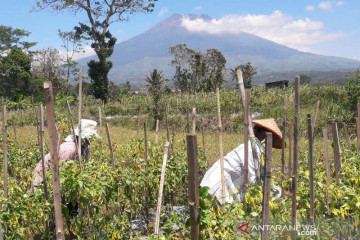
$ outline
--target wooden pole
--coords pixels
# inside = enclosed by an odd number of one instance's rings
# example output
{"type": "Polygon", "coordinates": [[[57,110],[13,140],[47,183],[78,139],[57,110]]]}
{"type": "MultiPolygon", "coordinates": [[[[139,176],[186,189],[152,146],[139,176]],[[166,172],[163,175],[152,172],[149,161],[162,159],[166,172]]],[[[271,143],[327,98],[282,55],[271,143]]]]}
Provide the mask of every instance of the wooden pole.
{"type": "Polygon", "coordinates": [[[107,122],[106,124],[106,131],[108,140],[108,144],[110,152],[111,159],[112,161],[112,165],[114,169],[116,166],[114,155],[113,150],[111,138],[110,133],[109,127],[107,122]]]}
{"type": "Polygon", "coordinates": [[[296,212],[297,206],[296,202],[297,188],[297,176],[298,160],[298,156],[299,148],[298,144],[299,122],[300,100],[300,78],[298,75],[295,80],[295,112],[294,133],[294,149],[293,153],[294,155],[293,164],[292,185],[292,232],[291,239],[293,240],[297,240],[296,221],[297,217],[296,216],[296,212]]]}
{"type": "Polygon", "coordinates": [[[206,147],[205,138],[205,132],[204,128],[205,128],[203,121],[203,118],[201,118],[201,125],[202,137],[203,151],[205,160],[207,164],[207,167],[210,167],[210,163],[207,161],[206,154],[206,149],[205,145],[206,147]]]}
{"type": "Polygon", "coordinates": [[[325,153],[324,151],[325,162],[326,170],[326,174],[327,192],[326,190],[327,196],[327,204],[328,212],[330,215],[330,207],[329,209],[330,199],[328,194],[328,190],[330,187],[331,182],[330,171],[329,155],[328,150],[328,135],[327,128],[326,126],[321,130],[323,131],[324,143],[324,147],[325,153]]]}
{"type": "Polygon", "coordinates": [[[148,159],[148,146],[147,131],[147,125],[145,120],[144,125],[144,135],[145,151],[144,160],[147,161],[148,159]]]}
{"type": "Polygon", "coordinates": [[[45,155],[45,147],[44,128],[44,113],[43,104],[41,104],[40,107],[40,144],[41,152],[42,170],[43,183],[44,191],[44,195],[45,199],[48,199],[48,195],[46,177],[45,178],[46,174],[45,155]]]}
{"type": "Polygon", "coordinates": [[[168,108],[166,103],[165,105],[165,114],[166,126],[167,142],[170,142],[170,134],[169,130],[168,115],[168,108]]]}
{"type": "Polygon", "coordinates": [[[79,94],[78,99],[79,97],[78,115],[78,126],[79,130],[78,143],[78,156],[80,165],[81,167],[82,156],[81,152],[82,138],[82,129],[81,125],[82,113],[82,93],[83,75],[82,68],[80,68],[79,71],[79,94]]]}
{"type": "Polygon", "coordinates": [[[218,124],[219,138],[219,150],[220,156],[221,174],[221,183],[222,195],[222,199],[221,203],[224,207],[226,200],[226,195],[225,183],[224,166],[223,151],[222,132],[221,110],[220,107],[220,99],[219,88],[216,88],[217,107],[218,124]]]}
{"type": "MultiPolygon", "coordinates": [[[[147,124],[145,120],[144,122],[144,144],[145,148],[144,159],[145,160],[147,165],[145,166],[148,166],[148,146],[147,129],[147,124]]],[[[150,193],[149,195],[150,188],[149,190],[149,185],[147,184],[146,194],[146,198],[145,203],[146,201],[145,208],[145,216],[146,222],[148,225],[149,221],[149,208],[148,204],[149,198],[150,193]]],[[[148,180],[147,183],[149,182],[148,180]]]]}
{"type": "Polygon", "coordinates": [[[140,124],[141,108],[141,106],[138,106],[138,111],[137,126],[137,136],[136,134],[137,138],[139,138],[139,134],[140,124]]]}
{"type": "Polygon", "coordinates": [[[290,122],[289,124],[288,137],[289,141],[288,152],[288,178],[292,177],[291,176],[292,170],[292,150],[291,152],[292,146],[292,125],[290,122]]]}
{"type": "Polygon", "coordinates": [[[348,149],[351,150],[351,143],[349,134],[348,130],[347,125],[348,124],[344,123],[343,128],[344,132],[347,145],[348,149]]]}
{"type": "Polygon", "coordinates": [[[284,99],[283,110],[283,126],[282,137],[283,135],[282,142],[282,156],[281,154],[282,178],[280,179],[284,180],[285,176],[285,156],[286,134],[286,102],[287,100],[285,95],[284,99]]]}
{"type": "Polygon", "coordinates": [[[191,231],[190,235],[192,240],[199,240],[200,230],[200,226],[199,203],[199,190],[198,167],[198,156],[197,139],[197,135],[187,135],[187,147],[188,169],[188,181],[189,201],[190,215],[191,231]]]}
{"type": "MultiPolygon", "coordinates": [[[[70,105],[67,99],[66,104],[67,102],[67,108],[70,121],[72,133],[73,139],[75,143],[76,149],[78,149],[78,141],[76,140],[76,136],[75,132],[73,119],[71,110],[70,105]]],[[[79,165],[81,171],[82,170],[81,161],[79,161],[79,165]]],[[[79,154],[77,157],[78,161],[79,159],[79,154]]]]}
{"type": "Polygon", "coordinates": [[[314,119],[312,123],[312,129],[313,137],[312,135],[313,139],[315,137],[316,129],[317,120],[318,116],[320,101],[317,101],[315,112],[314,119]]]}
{"type": "Polygon", "coordinates": [[[159,121],[157,118],[156,123],[156,131],[155,140],[155,144],[158,144],[158,140],[159,126],[159,121]]]}
{"type": "Polygon", "coordinates": [[[100,131],[100,135],[101,141],[102,143],[102,128],[103,130],[102,125],[102,112],[101,107],[98,108],[99,116],[99,124],[100,130],[99,128],[100,131]]]}
{"type": "Polygon", "coordinates": [[[194,108],[196,107],[192,108],[192,134],[195,135],[196,133],[196,108],[194,108]]]}
{"type": "MultiPolygon", "coordinates": [[[[244,198],[247,191],[248,178],[249,168],[249,160],[248,156],[249,150],[249,143],[248,145],[249,139],[249,119],[246,117],[244,117],[244,175],[243,179],[244,186],[243,184],[244,198]]],[[[249,92],[250,91],[246,90],[245,95],[245,107],[244,116],[248,116],[249,112],[249,92]]],[[[244,201],[244,208],[246,211],[247,207],[247,204],[245,200],[244,201]]]]}
{"type": "Polygon", "coordinates": [[[55,210],[56,238],[59,240],[63,240],[65,239],[64,235],[63,222],[62,208],[61,199],[61,192],[59,170],[58,147],[58,135],[56,130],[55,119],[54,100],[52,82],[46,81],[44,83],[46,106],[48,124],[48,128],[50,143],[49,142],[51,158],[51,163],[53,175],[53,184],[54,206],[55,210]]]}
{"type": "Polygon", "coordinates": [[[314,176],[313,153],[313,139],[314,141],[313,134],[313,126],[312,121],[311,114],[307,114],[308,130],[308,142],[309,146],[308,156],[309,172],[309,176],[310,184],[309,182],[310,188],[310,224],[313,225],[314,223],[314,176]]]}
{"type": "MultiPolygon", "coordinates": [[[[269,210],[270,192],[271,188],[270,184],[271,180],[271,174],[272,152],[272,133],[268,132],[266,132],[265,147],[265,178],[263,188],[263,192],[262,213],[262,226],[268,225],[269,221],[269,210]]],[[[267,240],[268,238],[268,229],[264,228],[261,233],[261,239],[263,240],[267,240]]]]}
{"type": "Polygon", "coordinates": [[[14,137],[14,141],[17,142],[17,133],[16,124],[15,117],[16,116],[12,115],[12,121],[13,127],[14,137]]]}
{"type": "Polygon", "coordinates": [[[342,167],[341,161],[340,150],[340,145],[339,140],[337,123],[333,123],[332,130],[333,134],[334,148],[334,153],[335,169],[335,173],[336,181],[338,184],[339,180],[339,173],[342,167]]]}
{"type": "Polygon", "coordinates": [[[7,143],[7,118],[6,105],[3,105],[2,114],[2,133],[3,147],[2,145],[3,151],[3,174],[4,188],[3,186],[4,192],[4,198],[8,198],[8,168],[7,143]]]}
{"type": "Polygon", "coordinates": [[[161,174],[159,190],[158,196],[157,207],[156,215],[155,228],[155,233],[154,231],[155,236],[158,236],[159,234],[160,219],[162,200],[164,183],[165,179],[165,173],[167,162],[168,155],[169,149],[169,142],[166,142],[163,157],[163,161],[161,174]]]}
{"type": "MultiPolygon", "coordinates": [[[[257,152],[255,137],[252,125],[250,110],[249,113],[247,117],[249,122],[249,135],[251,143],[253,158],[254,163],[253,164],[255,168],[256,180],[257,183],[260,183],[260,161],[261,157],[258,151],[257,152]]],[[[244,111],[245,111],[245,89],[243,79],[243,75],[241,69],[238,69],[236,73],[237,76],[240,93],[242,99],[242,103],[244,111]]]]}

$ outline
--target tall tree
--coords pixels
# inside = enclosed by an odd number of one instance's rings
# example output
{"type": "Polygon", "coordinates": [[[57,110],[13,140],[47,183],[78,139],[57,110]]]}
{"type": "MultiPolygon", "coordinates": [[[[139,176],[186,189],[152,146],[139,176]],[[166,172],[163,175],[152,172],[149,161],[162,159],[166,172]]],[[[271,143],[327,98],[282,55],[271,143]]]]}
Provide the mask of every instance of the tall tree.
{"type": "Polygon", "coordinates": [[[64,32],[59,29],[58,34],[62,41],[62,45],[61,46],[65,51],[66,53],[64,66],[65,70],[65,74],[67,83],[69,83],[70,77],[70,76],[78,71],[78,69],[76,69],[77,62],[73,60],[75,52],[76,53],[78,53],[83,51],[82,43],[81,38],[80,38],[76,35],[74,31],[64,31],[64,32]]]}
{"type": "Polygon", "coordinates": [[[31,34],[31,32],[21,29],[13,29],[12,27],[8,26],[0,25],[0,53],[2,53],[13,48],[18,48],[27,50],[32,47],[36,45],[36,42],[34,42],[22,41],[22,38],[27,37],[31,34]]]}
{"type": "Polygon", "coordinates": [[[154,107],[153,107],[154,127],[155,129],[156,124],[156,120],[161,119],[162,115],[160,109],[160,105],[161,99],[163,92],[163,88],[165,81],[163,78],[163,76],[162,72],[157,70],[158,69],[154,69],[150,74],[149,76],[145,76],[145,79],[148,84],[148,90],[152,96],[153,100],[154,107]]]}
{"type": "Polygon", "coordinates": [[[92,60],[88,63],[89,69],[88,73],[92,82],[95,97],[107,101],[108,93],[108,73],[112,66],[112,62],[106,59],[112,55],[114,46],[117,40],[109,31],[109,27],[112,23],[122,21],[129,21],[129,15],[139,12],[152,12],[154,7],[154,2],[158,0],[70,0],[36,0],[36,9],[41,10],[49,7],[56,11],[68,10],[74,13],[85,12],[87,17],[88,23],[80,23],[75,28],[77,36],[78,36],[86,40],[91,40],[92,42],[91,46],[97,54],[98,61],[92,60]]]}
{"type": "Polygon", "coordinates": [[[244,84],[245,88],[251,88],[252,86],[252,81],[254,77],[257,73],[257,69],[255,67],[254,68],[250,62],[248,62],[245,64],[237,65],[235,68],[230,70],[230,74],[233,81],[234,79],[237,83],[236,79],[237,79],[236,73],[238,69],[241,69],[243,76],[244,84]]]}

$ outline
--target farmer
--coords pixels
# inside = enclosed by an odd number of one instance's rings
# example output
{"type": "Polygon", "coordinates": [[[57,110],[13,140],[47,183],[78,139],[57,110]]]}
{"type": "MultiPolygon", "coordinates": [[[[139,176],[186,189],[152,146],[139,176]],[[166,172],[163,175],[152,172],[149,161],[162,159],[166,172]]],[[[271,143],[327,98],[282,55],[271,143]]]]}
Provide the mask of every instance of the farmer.
{"type": "MultiPolygon", "coordinates": [[[[244,173],[244,144],[240,144],[239,146],[227,154],[224,158],[224,164],[225,190],[225,198],[226,202],[230,203],[234,201],[238,202],[242,202],[244,195],[243,191],[244,173]]],[[[271,132],[273,137],[273,148],[282,149],[282,134],[274,119],[262,119],[252,121],[256,143],[255,144],[257,153],[258,151],[258,156],[263,156],[264,150],[262,143],[265,139],[265,132],[271,132]]],[[[221,174],[220,159],[212,165],[212,166],[205,174],[201,182],[201,187],[209,187],[209,194],[216,197],[221,203],[222,195],[221,174]]],[[[249,168],[248,171],[248,183],[256,183],[256,171],[250,142],[249,140],[248,163],[249,168]]],[[[281,197],[281,189],[276,186],[272,186],[278,192],[275,197],[281,197]]]]}
{"type": "MultiPolygon", "coordinates": [[[[82,159],[88,160],[89,156],[90,139],[93,137],[98,137],[98,134],[96,132],[97,123],[95,121],[87,119],[81,119],[81,149],[82,159]]],[[[77,153],[76,144],[74,140],[73,135],[68,135],[65,139],[60,145],[59,150],[59,160],[73,160],[77,158],[77,153]]],[[[43,180],[42,169],[43,171],[41,159],[36,166],[33,172],[34,176],[35,176],[32,182],[31,187],[33,192],[36,186],[42,183],[43,180]]],[[[45,164],[46,168],[48,168],[51,160],[51,156],[49,152],[45,157],[45,164]]],[[[75,130],[76,141],[78,142],[79,138],[79,130],[77,127],[75,130]]]]}

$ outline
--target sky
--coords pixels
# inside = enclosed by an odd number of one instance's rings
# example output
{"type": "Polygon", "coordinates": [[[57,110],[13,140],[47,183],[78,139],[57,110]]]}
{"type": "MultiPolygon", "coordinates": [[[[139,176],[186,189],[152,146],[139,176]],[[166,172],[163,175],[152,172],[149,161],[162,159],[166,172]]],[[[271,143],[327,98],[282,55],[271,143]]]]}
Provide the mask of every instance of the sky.
{"type": "MultiPolygon", "coordinates": [[[[332,1],[298,0],[178,0],[157,0],[154,12],[148,14],[138,13],[130,16],[130,22],[118,22],[111,25],[110,30],[117,38],[119,43],[144,32],[151,27],[175,13],[184,14],[206,14],[215,19],[209,21],[184,19],[183,24],[189,31],[206,32],[211,34],[234,33],[241,31],[248,32],[284,45],[301,50],[324,55],[345,57],[360,60],[360,0],[332,1]]],[[[61,49],[61,40],[58,36],[58,30],[69,31],[80,22],[87,22],[85,14],[80,12],[75,15],[66,11],[56,12],[50,9],[39,11],[31,11],[35,4],[35,0],[0,0],[0,24],[28,30],[31,34],[27,41],[37,41],[37,46],[33,49],[40,49],[50,47],[61,49]]],[[[76,58],[92,54],[91,48],[87,45],[85,54],[76,58]]]]}

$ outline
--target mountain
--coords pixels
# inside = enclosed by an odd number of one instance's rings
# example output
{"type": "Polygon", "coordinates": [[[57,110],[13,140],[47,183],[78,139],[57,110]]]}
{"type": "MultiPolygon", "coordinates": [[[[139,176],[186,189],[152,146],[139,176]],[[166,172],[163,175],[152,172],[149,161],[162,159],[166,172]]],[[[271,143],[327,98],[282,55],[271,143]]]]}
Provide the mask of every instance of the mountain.
{"type": "MultiPolygon", "coordinates": [[[[342,71],[354,70],[360,66],[360,62],[355,60],[338,57],[325,56],[299,51],[276,43],[249,33],[242,32],[238,34],[228,34],[216,35],[189,31],[182,25],[183,15],[175,14],[167,19],[160,22],[145,32],[115,46],[113,55],[109,58],[113,63],[113,67],[109,74],[109,79],[115,82],[122,82],[129,81],[133,83],[144,83],[144,76],[149,74],[152,69],[156,68],[163,71],[165,77],[171,79],[174,73],[174,67],[170,65],[172,57],[168,52],[169,48],[175,45],[184,43],[189,47],[193,49],[204,51],[209,48],[217,48],[223,53],[227,60],[227,68],[232,68],[241,63],[250,62],[258,69],[258,75],[255,81],[261,81],[261,76],[283,76],[277,73],[297,73],[305,71],[308,73],[313,71],[320,72],[325,72],[341,70],[342,71]]],[[[194,15],[190,14],[185,16],[194,19],[201,18],[208,22],[212,18],[205,15],[194,15]]],[[[94,58],[94,56],[79,60],[80,65],[85,66],[88,61],[94,58]]]]}

